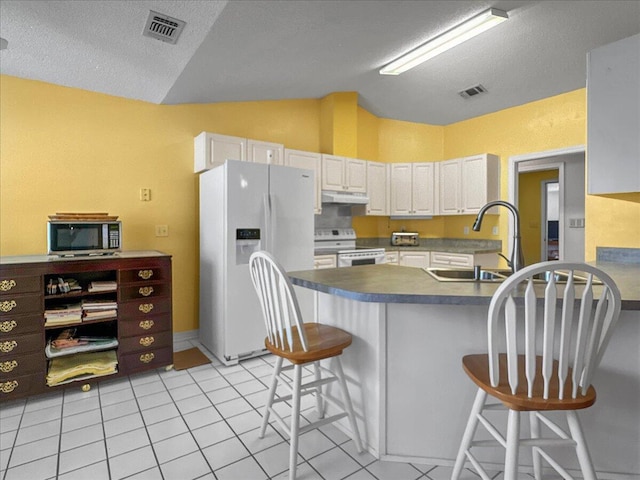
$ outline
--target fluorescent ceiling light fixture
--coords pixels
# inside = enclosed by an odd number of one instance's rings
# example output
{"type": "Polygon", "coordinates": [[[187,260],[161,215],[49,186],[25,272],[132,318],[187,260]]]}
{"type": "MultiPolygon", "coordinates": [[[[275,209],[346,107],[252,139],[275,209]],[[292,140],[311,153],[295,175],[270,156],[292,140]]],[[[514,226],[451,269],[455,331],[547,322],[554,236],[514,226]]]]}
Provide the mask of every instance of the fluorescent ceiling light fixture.
{"type": "Polygon", "coordinates": [[[446,32],[430,40],[421,46],[398,58],[381,69],[379,73],[385,75],[398,75],[430,59],[499,24],[508,19],[507,13],[501,10],[492,8],[468,20],[446,32]]]}

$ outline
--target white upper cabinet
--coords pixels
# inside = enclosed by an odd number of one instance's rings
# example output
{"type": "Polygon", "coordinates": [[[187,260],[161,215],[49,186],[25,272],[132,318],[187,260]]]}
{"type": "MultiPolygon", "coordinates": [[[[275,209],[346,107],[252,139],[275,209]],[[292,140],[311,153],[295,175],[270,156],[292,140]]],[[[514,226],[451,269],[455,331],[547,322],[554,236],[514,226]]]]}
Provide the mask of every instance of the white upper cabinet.
{"type": "Polygon", "coordinates": [[[322,157],[322,190],[343,191],[359,192],[363,193],[366,192],[367,172],[366,161],[362,160],[323,154],[322,157]]]}
{"type": "Polygon", "coordinates": [[[240,137],[231,136],[202,132],[194,140],[194,172],[196,173],[208,170],[224,163],[225,159],[231,159],[245,161],[247,158],[246,154],[247,150],[247,140],[240,137]]]}
{"type": "Polygon", "coordinates": [[[634,192],[640,192],[640,34],[592,50],[587,57],[587,186],[588,194],[604,194],[634,192]]]}
{"type": "Polygon", "coordinates": [[[252,140],[248,139],[247,142],[247,160],[256,163],[280,165],[284,165],[284,146],[281,144],[252,140]]]}
{"type": "Polygon", "coordinates": [[[321,213],[321,154],[317,153],[288,149],[284,149],[284,165],[313,171],[315,175],[315,190],[314,194],[315,202],[314,211],[317,215],[321,213]]]}
{"type": "Polygon", "coordinates": [[[499,199],[500,165],[498,156],[488,154],[483,154],[468,157],[440,162],[438,166],[439,172],[439,215],[476,214],[485,203],[499,199]]]}
{"type": "Polygon", "coordinates": [[[373,215],[384,216],[389,215],[389,193],[388,170],[388,164],[377,162],[367,161],[367,172],[366,176],[367,180],[367,195],[369,199],[369,203],[365,206],[366,210],[366,215],[373,215]]]}
{"type": "Polygon", "coordinates": [[[432,215],[435,213],[434,206],[434,164],[429,162],[424,163],[399,163],[391,164],[390,169],[390,215],[410,215],[421,216],[432,215]]]}

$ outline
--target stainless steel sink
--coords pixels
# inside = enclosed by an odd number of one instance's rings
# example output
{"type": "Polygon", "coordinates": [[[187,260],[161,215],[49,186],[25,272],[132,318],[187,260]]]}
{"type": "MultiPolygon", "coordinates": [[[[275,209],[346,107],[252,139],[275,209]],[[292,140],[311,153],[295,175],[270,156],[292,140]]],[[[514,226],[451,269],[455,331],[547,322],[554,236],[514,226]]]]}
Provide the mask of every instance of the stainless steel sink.
{"type": "MultiPolygon", "coordinates": [[[[475,277],[475,273],[473,269],[435,267],[423,268],[423,270],[435,279],[441,282],[488,282],[492,283],[501,282],[507,279],[513,272],[509,269],[481,269],[477,280],[475,277]]],[[[554,273],[556,283],[566,283],[568,276],[567,272],[558,271],[554,273]]],[[[547,272],[534,278],[534,282],[539,283],[547,283],[550,274],[547,272]]],[[[587,278],[574,274],[574,284],[586,284],[587,278]]],[[[593,284],[601,284],[601,281],[594,281],[593,284]]]]}

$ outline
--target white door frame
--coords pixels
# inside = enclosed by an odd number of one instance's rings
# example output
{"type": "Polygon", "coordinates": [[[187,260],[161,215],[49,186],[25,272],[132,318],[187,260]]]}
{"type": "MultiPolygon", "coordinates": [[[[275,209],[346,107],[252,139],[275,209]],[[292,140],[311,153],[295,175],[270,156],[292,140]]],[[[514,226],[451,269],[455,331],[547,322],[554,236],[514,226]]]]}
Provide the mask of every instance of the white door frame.
{"type": "MultiPolygon", "coordinates": [[[[564,237],[564,163],[555,161],[556,157],[580,153],[585,153],[586,149],[585,145],[577,145],[569,147],[525,154],[517,155],[509,157],[508,164],[508,201],[514,205],[518,205],[518,176],[520,172],[547,169],[553,165],[559,164],[559,174],[558,178],[559,186],[559,240],[560,244],[559,253],[559,258],[561,261],[564,257],[565,240],[564,237]],[[521,163],[534,160],[542,160],[549,159],[549,164],[539,165],[529,167],[521,163]]],[[[508,256],[510,259],[512,247],[511,243],[514,228],[511,222],[509,222],[508,230],[509,248],[508,256]]]]}

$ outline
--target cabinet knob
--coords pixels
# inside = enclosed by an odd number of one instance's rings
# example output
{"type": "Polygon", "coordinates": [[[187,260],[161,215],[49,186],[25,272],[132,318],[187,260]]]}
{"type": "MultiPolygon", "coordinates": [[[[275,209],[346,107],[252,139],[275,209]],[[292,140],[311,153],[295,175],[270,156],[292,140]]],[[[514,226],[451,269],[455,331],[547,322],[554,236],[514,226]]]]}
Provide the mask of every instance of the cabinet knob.
{"type": "Polygon", "coordinates": [[[145,329],[143,330],[148,330],[154,326],[154,321],[152,320],[142,320],[144,321],[140,321],[139,324],[140,328],[145,329]]]}
{"type": "Polygon", "coordinates": [[[3,313],[9,312],[17,306],[17,304],[15,300],[12,300],[8,301],[4,301],[0,303],[0,311],[5,312],[3,313]]]}
{"type": "Polygon", "coordinates": [[[15,369],[18,365],[18,363],[15,359],[10,361],[0,362],[0,372],[6,373],[10,372],[15,369]]]}
{"type": "Polygon", "coordinates": [[[0,343],[0,352],[6,353],[10,352],[16,348],[18,344],[15,340],[11,340],[13,341],[5,341],[0,343]]]}
{"type": "Polygon", "coordinates": [[[153,270],[141,270],[138,272],[138,276],[143,279],[146,280],[150,279],[153,275],[153,270]]]}
{"type": "Polygon", "coordinates": [[[0,383],[0,392],[3,393],[7,394],[12,392],[19,386],[18,381],[14,380],[12,381],[4,382],[0,383]]]}
{"type": "Polygon", "coordinates": [[[150,363],[155,357],[154,353],[148,353],[140,355],[139,360],[143,363],[150,363]]]}
{"type": "Polygon", "coordinates": [[[8,280],[2,280],[0,283],[0,291],[8,291],[12,289],[12,288],[16,286],[16,281],[12,279],[8,280]]]}
{"type": "Polygon", "coordinates": [[[10,332],[11,331],[17,326],[17,322],[14,320],[10,320],[12,321],[4,321],[0,323],[0,331],[4,333],[10,332]]]}
{"type": "Polygon", "coordinates": [[[139,294],[146,297],[152,294],[154,291],[153,287],[149,286],[144,286],[146,287],[140,287],[139,290],[139,294]]]}
{"type": "Polygon", "coordinates": [[[153,336],[148,336],[150,337],[144,337],[139,340],[140,345],[147,347],[153,344],[155,340],[153,336]]]}
{"type": "Polygon", "coordinates": [[[140,311],[145,314],[147,314],[151,312],[153,310],[154,306],[152,303],[147,303],[149,304],[140,304],[139,307],[139,311],[140,311]]]}

